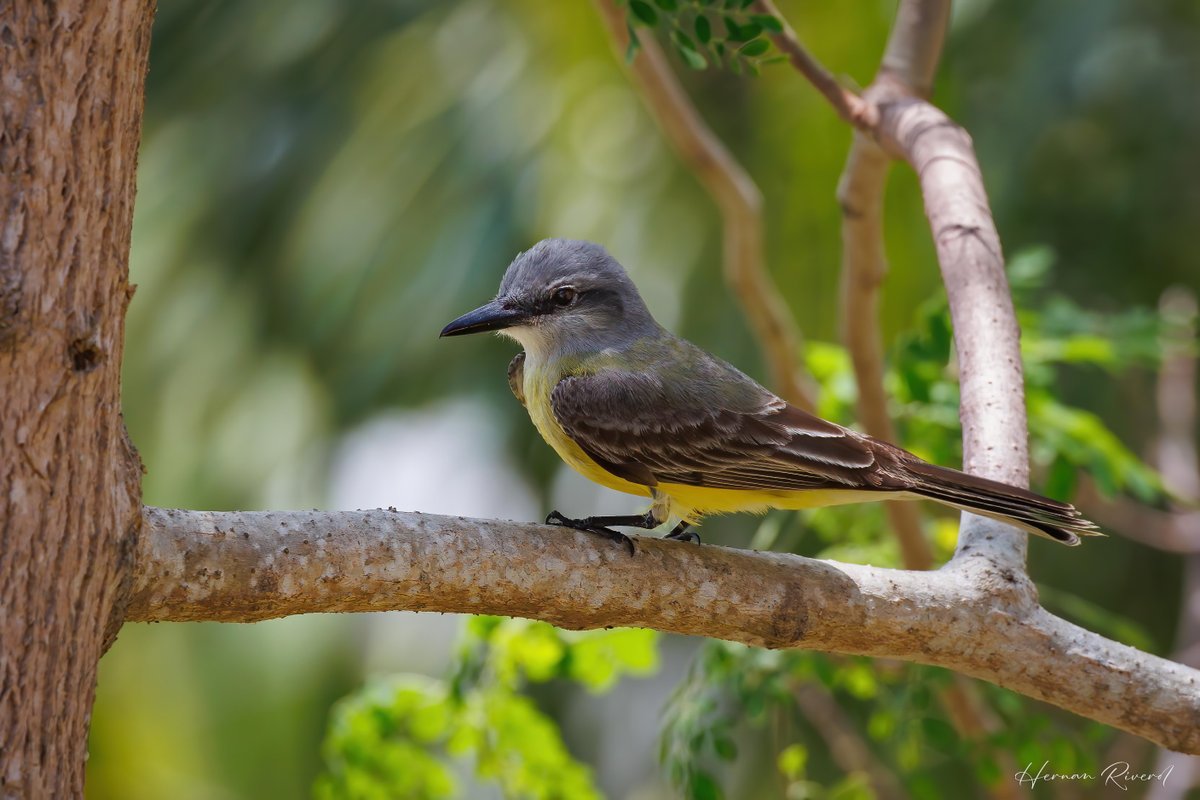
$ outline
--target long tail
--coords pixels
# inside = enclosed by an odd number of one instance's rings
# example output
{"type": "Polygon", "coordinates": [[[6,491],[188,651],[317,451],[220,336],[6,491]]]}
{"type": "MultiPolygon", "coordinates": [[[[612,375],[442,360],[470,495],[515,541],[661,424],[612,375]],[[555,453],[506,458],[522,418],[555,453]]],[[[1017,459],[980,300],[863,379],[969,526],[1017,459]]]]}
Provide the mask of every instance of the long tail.
{"type": "Polygon", "coordinates": [[[1074,506],[1047,498],[1024,489],[914,459],[904,464],[916,483],[908,492],[960,509],[1016,525],[1030,532],[1070,546],[1079,545],[1081,536],[1104,536],[1095,524],[1083,518],[1074,506]]]}

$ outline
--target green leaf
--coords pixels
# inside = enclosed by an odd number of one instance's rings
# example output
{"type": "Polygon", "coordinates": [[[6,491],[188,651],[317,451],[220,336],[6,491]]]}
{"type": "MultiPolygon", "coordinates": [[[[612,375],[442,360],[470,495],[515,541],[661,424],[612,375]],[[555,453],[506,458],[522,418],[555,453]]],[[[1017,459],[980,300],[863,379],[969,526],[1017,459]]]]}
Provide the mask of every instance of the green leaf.
{"type": "Polygon", "coordinates": [[[691,50],[696,51],[697,47],[690,37],[681,30],[677,29],[672,31],[671,36],[672,39],[679,47],[691,50]]]}
{"type": "Polygon", "coordinates": [[[1073,496],[1077,482],[1078,471],[1076,467],[1061,454],[1057,454],[1054,458],[1047,473],[1042,492],[1049,497],[1066,501],[1073,496]]]}
{"type": "Polygon", "coordinates": [[[861,772],[848,775],[830,788],[825,800],[875,800],[876,796],[869,783],[867,776],[861,772]]]}
{"type": "Polygon", "coordinates": [[[698,50],[690,38],[680,30],[673,30],[672,35],[672,40],[675,45],[676,50],[687,65],[693,69],[702,70],[708,66],[708,62],[698,50]]]}
{"type": "Polygon", "coordinates": [[[698,772],[693,775],[692,780],[689,786],[689,797],[693,800],[720,800],[723,796],[719,786],[711,776],[703,772],[698,772]]]}
{"type": "Polygon", "coordinates": [[[711,23],[705,15],[699,15],[694,22],[694,29],[697,41],[704,45],[708,44],[711,39],[712,35],[711,23]]]}
{"type": "Polygon", "coordinates": [[[647,629],[616,629],[609,631],[600,631],[583,634],[567,635],[568,649],[566,660],[566,675],[581,683],[591,691],[599,692],[608,688],[623,674],[645,675],[652,674],[657,667],[657,633],[647,629]]]}
{"type": "Polygon", "coordinates": [[[638,21],[647,26],[653,26],[657,24],[658,18],[657,14],[652,6],[644,0],[629,0],[629,8],[638,21]]]}
{"type": "Polygon", "coordinates": [[[1022,249],[1010,258],[1007,268],[1010,283],[1015,291],[1030,290],[1041,288],[1046,284],[1053,266],[1057,258],[1055,251],[1047,245],[1037,245],[1022,249]]]}
{"type": "Polygon", "coordinates": [[[740,49],[739,53],[744,56],[751,57],[762,55],[770,48],[770,43],[764,39],[758,39],[749,42],[740,49]]]}
{"type": "Polygon", "coordinates": [[[922,719],[920,724],[925,740],[935,749],[948,755],[953,755],[958,753],[960,749],[960,739],[954,728],[944,720],[930,717],[922,719]]]}
{"type": "Polygon", "coordinates": [[[636,31],[631,23],[627,21],[626,25],[628,34],[628,44],[624,55],[626,63],[632,63],[641,47],[639,38],[636,31]]]}
{"type": "Polygon", "coordinates": [[[678,6],[676,0],[655,0],[655,4],[664,11],[669,12],[673,12],[677,10],[678,6]]]}
{"type": "Polygon", "coordinates": [[[737,756],[737,748],[735,742],[729,738],[722,736],[713,739],[713,749],[721,759],[728,761],[734,761],[737,756]]]}
{"type": "Polygon", "coordinates": [[[773,33],[779,33],[783,31],[783,23],[773,15],[759,14],[751,17],[754,22],[758,24],[764,29],[773,33]]]}
{"type": "Polygon", "coordinates": [[[782,750],[777,757],[777,764],[781,773],[791,781],[797,780],[804,774],[808,757],[808,750],[802,744],[792,744],[782,750]]]}
{"type": "Polygon", "coordinates": [[[1004,776],[999,765],[994,757],[987,753],[984,753],[974,761],[974,766],[976,775],[980,782],[987,786],[996,786],[1004,776]]]}
{"type": "Polygon", "coordinates": [[[853,696],[859,699],[870,699],[876,696],[878,688],[873,668],[869,663],[860,661],[853,661],[844,666],[838,674],[839,683],[853,696]]]}
{"type": "Polygon", "coordinates": [[[738,42],[747,42],[758,36],[762,31],[761,25],[753,22],[738,25],[733,19],[725,18],[726,26],[729,32],[729,39],[738,42]]]}

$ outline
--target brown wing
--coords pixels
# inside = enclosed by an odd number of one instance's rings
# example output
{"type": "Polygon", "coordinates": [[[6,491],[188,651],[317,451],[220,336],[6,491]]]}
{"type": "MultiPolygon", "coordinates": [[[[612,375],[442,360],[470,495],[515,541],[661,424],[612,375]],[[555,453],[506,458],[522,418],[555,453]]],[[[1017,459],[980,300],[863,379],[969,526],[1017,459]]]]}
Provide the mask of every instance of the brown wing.
{"type": "Polygon", "coordinates": [[[811,415],[782,401],[736,371],[718,383],[690,380],[683,389],[654,375],[610,370],[596,375],[563,379],[550,394],[553,413],[567,434],[596,462],[618,476],[646,485],[671,483],[718,488],[745,489],[889,488],[877,463],[875,442],[857,433],[811,415]]]}
{"type": "Polygon", "coordinates": [[[710,360],[685,380],[669,381],[652,374],[616,371],[561,380],[550,394],[553,413],[567,434],[597,463],[622,478],[648,486],[669,483],[718,488],[765,490],[847,489],[903,492],[1002,520],[1071,546],[1079,543],[1079,536],[1101,535],[1073,506],[1040,496],[1024,489],[930,464],[899,448],[820,419],[780,400],[732,368],[710,360]]]}

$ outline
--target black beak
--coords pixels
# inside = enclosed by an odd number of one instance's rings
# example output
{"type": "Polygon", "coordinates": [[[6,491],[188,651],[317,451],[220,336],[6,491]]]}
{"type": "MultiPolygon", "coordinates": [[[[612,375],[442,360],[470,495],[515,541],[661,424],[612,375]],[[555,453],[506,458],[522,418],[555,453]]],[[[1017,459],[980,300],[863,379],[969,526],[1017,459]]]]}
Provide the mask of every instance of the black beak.
{"type": "Polygon", "coordinates": [[[529,316],[526,311],[506,308],[497,299],[456,319],[444,327],[439,337],[463,335],[498,330],[518,325],[527,320],[529,316]]]}

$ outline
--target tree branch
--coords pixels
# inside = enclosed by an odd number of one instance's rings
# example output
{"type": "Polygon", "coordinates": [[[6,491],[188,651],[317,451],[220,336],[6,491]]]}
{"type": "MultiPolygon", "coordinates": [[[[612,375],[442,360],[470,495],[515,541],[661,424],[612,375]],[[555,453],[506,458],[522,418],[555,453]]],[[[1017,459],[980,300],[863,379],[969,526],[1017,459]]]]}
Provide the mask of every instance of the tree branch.
{"type": "Polygon", "coordinates": [[[784,17],[779,12],[771,0],[755,0],[752,6],[757,13],[773,16],[782,22],[782,31],[769,35],[775,45],[788,59],[791,64],[824,96],[843,119],[856,127],[865,129],[873,126],[877,122],[873,117],[873,109],[856,94],[842,86],[830,71],[808,52],[784,17]]]}
{"type": "Polygon", "coordinates": [[[934,572],[912,572],[636,537],[637,555],[599,537],[555,527],[385,511],[347,512],[204,512],[146,508],[128,614],[128,621],[253,621],[299,613],[349,611],[403,610],[503,614],[544,620],[568,629],[637,626],[777,648],[798,647],[917,661],[973,675],[1184,752],[1200,753],[1200,672],[1104,639],[1039,609],[1032,586],[1021,573],[995,569],[983,559],[971,559],[934,572]]]}
{"type": "MultiPolygon", "coordinates": [[[[883,197],[891,158],[868,136],[857,130],[836,192],[842,213],[842,335],[851,356],[858,387],[858,415],[867,432],[886,441],[897,441],[883,384],[884,366],[882,338],[878,323],[879,294],[887,269],[883,238],[883,197]]],[[[950,8],[949,0],[907,0],[900,4],[878,75],[865,94],[869,97],[896,91],[903,95],[928,96],[942,49],[950,8]]],[[[933,563],[932,551],[922,532],[919,507],[909,504],[891,503],[886,507],[891,525],[897,536],[905,566],[911,569],[928,569],[933,563]]]]}
{"type": "MultiPolygon", "coordinates": [[[[883,199],[891,158],[869,135],[857,130],[837,190],[842,216],[842,336],[850,353],[858,387],[857,415],[869,434],[888,441],[898,441],[884,386],[883,338],[879,326],[880,291],[887,271],[883,232],[883,199]]],[[[940,57],[950,13],[950,0],[904,0],[899,6],[878,74],[864,95],[869,98],[929,96],[940,57]]],[[[960,735],[974,741],[997,729],[998,723],[969,680],[960,676],[939,695],[960,735]]],[[[898,540],[904,565],[910,569],[929,569],[934,557],[922,530],[919,506],[889,502],[886,513],[898,540]]],[[[1021,784],[1003,782],[990,790],[998,799],[1028,796],[1021,784]]],[[[1004,754],[1006,772],[1016,772],[1010,758],[1004,754]]]]}
{"type": "MultiPolygon", "coordinates": [[[[801,363],[802,340],[797,325],[765,265],[763,240],[762,197],[754,181],[707,125],[677,79],[660,47],[651,36],[641,37],[639,50],[630,67],[634,84],[669,143],[716,203],[723,219],[724,265],[726,280],[733,289],[765,355],[772,385],[783,398],[812,412],[816,388],[801,363]]],[[[628,48],[628,34],[624,13],[612,0],[594,0],[619,58],[628,48]]]]}
{"type": "MultiPolygon", "coordinates": [[[[869,434],[889,442],[899,441],[889,411],[883,379],[885,369],[881,334],[878,323],[879,289],[887,271],[882,235],[882,213],[883,195],[890,159],[876,144],[863,134],[856,132],[838,188],[838,198],[842,211],[842,234],[843,246],[841,291],[842,309],[841,315],[842,335],[851,359],[858,389],[857,408],[859,420],[869,434]]],[[[886,503],[886,512],[899,544],[904,565],[911,569],[929,569],[933,562],[932,550],[922,531],[919,505],[907,503],[886,503]]]]}
{"type": "MultiPolygon", "coordinates": [[[[829,101],[838,113],[869,134],[889,153],[908,162],[918,174],[951,310],[960,366],[965,470],[1020,486],[1028,486],[1028,446],[1019,332],[1005,273],[1002,252],[970,136],[939,109],[897,87],[859,98],[841,87],[805,49],[785,20],[782,32],[771,37],[788,59],[829,101]]],[[[1027,538],[1019,529],[965,513],[955,557],[985,558],[1005,567],[1024,570],[1027,538]]],[[[900,69],[899,62],[908,56],[912,71],[933,69],[937,58],[915,56],[915,48],[940,40],[944,30],[930,25],[908,44],[893,35],[889,68],[900,69]]],[[[900,22],[916,32],[920,21],[934,19],[935,1],[901,13],[900,22]]],[[[759,11],[779,16],[770,0],[755,0],[759,11]]]]}

